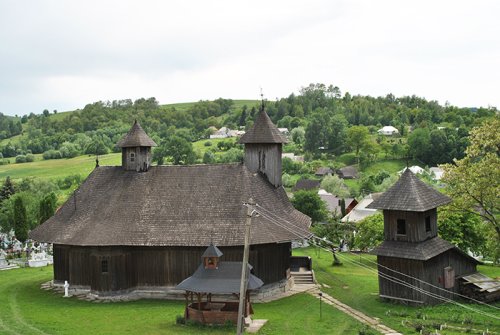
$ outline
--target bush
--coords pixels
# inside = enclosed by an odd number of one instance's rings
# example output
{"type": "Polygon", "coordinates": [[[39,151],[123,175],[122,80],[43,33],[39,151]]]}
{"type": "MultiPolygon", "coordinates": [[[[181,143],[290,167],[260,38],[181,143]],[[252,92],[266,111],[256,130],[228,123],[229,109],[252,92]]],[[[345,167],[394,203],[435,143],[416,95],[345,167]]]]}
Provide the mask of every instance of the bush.
{"type": "Polygon", "coordinates": [[[29,153],[26,156],[26,162],[34,162],[35,158],[35,156],[33,154],[29,153]]]}
{"type": "Polygon", "coordinates": [[[204,146],[208,147],[211,146],[212,146],[212,142],[210,141],[206,141],[205,143],[204,141],[204,146]]]}
{"type": "Polygon", "coordinates": [[[72,185],[76,185],[78,186],[81,182],[82,179],[80,175],[71,175],[59,180],[58,178],[57,183],[58,187],[61,189],[69,189],[72,185]]]}
{"type": "Polygon", "coordinates": [[[183,316],[179,315],[177,315],[176,318],[176,324],[182,324],[182,325],[186,324],[186,320],[183,316]]]}
{"type": "Polygon", "coordinates": [[[44,160],[55,159],[59,159],[63,158],[61,153],[60,151],[51,149],[52,150],[45,151],[43,154],[43,158],[44,160]]]}
{"type": "Polygon", "coordinates": [[[25,163],[26,161],[26,156],[24,155],[17,155],[15,159],[15,162],[18,163],[25,163]]]}

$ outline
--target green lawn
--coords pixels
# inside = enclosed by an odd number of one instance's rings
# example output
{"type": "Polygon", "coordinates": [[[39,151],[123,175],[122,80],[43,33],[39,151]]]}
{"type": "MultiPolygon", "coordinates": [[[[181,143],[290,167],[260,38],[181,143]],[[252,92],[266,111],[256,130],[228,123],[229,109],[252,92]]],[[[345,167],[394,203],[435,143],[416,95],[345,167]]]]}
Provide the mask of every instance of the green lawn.
{"type": "MultiPolygon", "coordinates": [[[[70,175],[79,174],[85,177],[95,168],[95,156],[91,155],[91,156],[86,155],[69,159],[37,160],[35,162],[14,164],[2,165],[0,167],[0,179],[9,176],[13,179],[17,179],[34,176],[47,179],[60,178],[70,175]]],[[[99,156],[100,165],[121,165],[121,153],[114,153],[106,155],[99,156]]]]}
{"type": "MultiPolygon", "coordinates": [[[[343,266],[331,267],[332,259],[331,253],[318,249],[304,249],[294,250],[295,255],[308,255],[312,257],[316,277],[319,282],[328,284],[330,288],[323,287],[323,291],[370,316],[380,318],[384,324],[405,334],[418,334],[410,325],[403,326],[402,322],[416,323],[421,322],[425,324],[442,323],[467,328],[470,324],[461,324],[465,320],[471,319],[470,326],[474,328],[500,332],[500,321],[489,318],[455,305],[447,304],[431,307],[412,307],[380,301],[378,297],[378,282],[376,274],[352,262],[359,262],[376,271],[376,257],[371,255],[356,256],[344,253],[340,254],[343,266]],[[417,315],[426,315],[426,320],[417,319],[417,315]]],[[[479,271],[493,277],[500,277],[500,267],[486,266],[479,266],[479,271]]],[[[485,306],[460,302],[477,310],[499,316],[498,310],[485,306]]],[[[441,335],[462,334],[464,333],[447,329],[440,332],[441,335]]],[[[496,307],[500,308],[500,303],[496,303],[496,307]]]]}
{"type": "MultiPolygon", "coordinates": [[[[95,303],[83,301],[73,298],[64,298],[59,294],[40,289],[40,284],[52,279],[52,267],[44,268],[27,268],[0,272],[0,334],[26,335],[33,334],[69,334],[73,335],[84,334],[234,334],[234,329],[218,329],[179,325],[175,324],[176,316],[183,313],[184,303],[180,301],[148,300],[114,303],[95,303]]],[[[319,300],[307,294],[300,294],[281,300],[264,304],[254,304],[255,317],[270,320],[258,334],[357,334],[361,326],[358,322],[333,308],[323,303],[323,318],[319,318],[319,300]]]]}

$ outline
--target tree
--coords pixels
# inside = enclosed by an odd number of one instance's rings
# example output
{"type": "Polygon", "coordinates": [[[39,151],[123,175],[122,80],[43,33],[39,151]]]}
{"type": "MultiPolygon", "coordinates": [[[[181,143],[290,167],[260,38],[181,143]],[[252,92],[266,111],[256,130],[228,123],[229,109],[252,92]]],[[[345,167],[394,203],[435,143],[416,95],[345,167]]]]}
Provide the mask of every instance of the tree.
{"type": "Polygon", "coordinates": [[[383,241],[384,237],[384,221],[382,213],[377,213],[377,214],[369,216],[364,219],[356,223],[357,228],[357,232],[355,238],[355,247],[365,251],[373,248],[379,245],[383,241]]]}
{"type": "Polygon", "coordinates": [[[325,176],[321,183],[321,188],[334,195],[341,198],[345,198],[350,196],[350,193],[348,188],[344,182],[343,179],[339,178],[337,175],[325,176]]]}
{"type": "Polygon", "coordinates": [[[428,162],[431,154],[431,146],[430,133],[427,128],[418,128],[411,133],[408,138],[408,144],[410,152],[414,157],[424,162],[428,162]]]}
{"type": "Polygon", "coordinates": [[[291,131],[291,137],[294,143],[300,146],[301,145],[304,143],[305,139],[305,131],[303,127],[296,127],[298,128],[293,128],[291,131]]]}
{"type": "Polygon", "coordinates": [[[40,200],[39,209],[39,223],[43,223],[44,222],[52,216],[54,215],[56,207],[57,201],[57,197],[53,191],[45,196],[40,200]]]}
{"type": "Polygon", "coordinates": [[[305,136],[304,149],[307,151],[317,153],[321,147],[335,153],[339,153],[343,150],[345,139],[345,130],[347,123],[344,116],[338,115],[331,116],[329,111],[321,109],[315,112],[311,115],[310,119],[305,131],[305,136]]]}
{"type": "Polygon", "coordinates": [[[444,239],[452,243],[462,250],[467,251],[471,251],[477,254],[484,254],[486,243],[486,239],[482,228],[483,224],[479,217],[470,213],[453,211],[447,206],[439,208],[438,223],[438,234],[444,239]]]}
{"type": "Polygon", "coordinates": [[[204,164],[212,164],[216,161],[214,153],[210,150],[208,150],[204,153],[203,158],[203,160],[202,160],[204,164]]]}
{"type": "Polygon", "coordinates": [[[301,212],[307,215],[311,218],[313,222],[319,222],[327,220],[327,213],[328,213],[325,202],[319,196],[315,190],[311,191],[301,190],[296,192],[291,200],[294,207],[301,212]]]}
{"type": "Polygon", "coordinates": [[[1,202],[11,197],[15,192],[14,186],[10,178],[10,176],[7,176],[5,181],[1,189],[0,190],[0,202],[1,202]]]}
{"type": "Polygon", "coordinates": [[[17,197],[14,202],[13,225],[14,230],[16,238],[20,241],[24,243],[28,237],[29,225],[27,217],[27,213],[25,205],[21,197],[17,197]]]}
{"type": "Polygon", "coordinates": [[[185,139],[181,137],[174,135],[165,141],[164,147],[164,151],[165,155],[171,157],[173,160],[174,165],[185,165],[194,163],[196,156],[193,150],[192,144],[185,139]]]}
{"type": "Polygon", "coordinates": [[[363,126],[351,126],[347,131],[347,143],[349,147],[354,150],[359,164],[359,154],[361,149],[368,143],[369,137],[369,132],[367,127],[363,126]]]}
{"type": "Polygon", "coordinates": [[[465,157],[460,160],[455,160],[453,164],[447,164],[443,166],[445,172],[442,180],[446,183],[446,191],[452,198],[451,208],[458,211],[472,214],[480,217],[491,225],[496,232],[498,242],[500,242],[500,225],[498,220],[498,216],[500,212],[500,203],[498,200],[500,197],[500,131],[500,117],[496,116],[494,118],[484,123],[479,127],[472,129],[469,136],[470,144],[465,151],[465,157]]]}

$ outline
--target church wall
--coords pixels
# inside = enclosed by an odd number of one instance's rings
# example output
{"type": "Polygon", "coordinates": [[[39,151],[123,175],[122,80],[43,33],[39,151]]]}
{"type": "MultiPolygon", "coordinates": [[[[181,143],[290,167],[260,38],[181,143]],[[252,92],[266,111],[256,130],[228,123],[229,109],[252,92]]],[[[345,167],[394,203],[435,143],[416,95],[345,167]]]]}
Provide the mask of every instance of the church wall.
{"type": "MultiPolygon", "coordinates": [[[[89,286],[93,292],[119,292],[137,287],[152,286],[167,287],[175,286],[194,272],[201,263],[201,255],[207,247],[91,247],[69,246],[54,246],[54,279],[60,281],[68,280],[70,285],[89,286]],[[103,273],[103,261],[106,262],[107,271],[103,273]]],[[[251,245],[249,262],[253,267],[254,274],[268,284],[288,278],[290,265],[291,247],[290,243],[251,245]]],[[[241,261],[243,254],[243,245],[234,247],[218,247],[224,254],[220,260],[224,261],[241,261]]]]}

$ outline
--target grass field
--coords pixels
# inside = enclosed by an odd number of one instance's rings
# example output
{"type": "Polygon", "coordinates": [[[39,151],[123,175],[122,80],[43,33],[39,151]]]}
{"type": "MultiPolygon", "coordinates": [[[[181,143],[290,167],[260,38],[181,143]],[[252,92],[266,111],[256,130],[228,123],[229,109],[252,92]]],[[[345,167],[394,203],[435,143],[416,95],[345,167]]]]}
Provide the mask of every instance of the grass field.
{"type": "MultiPolygon", "coordinates": [[[[144,300],[131,302],[109,303],[98,304],[73,298],[65,299],[58,294],[40,289],[40,284],[52,279],[52,267],[44,268],[27,268],[0,272],[0,334],[26,335],[33,334],[215,334],[234,334],[234,329],[229,328],[219,329],[180,325],[175,324],[176,315],[182,315],[184,303],[180,301],[144,300]]],[[[370,316],[380,318],[384,324],[404,334],[419,334],[412,328],[411,323],[421,322],[425,325],[446,324],[464,328],[464,331],[445,329],[438,333],[442,335],[482,334],[473,330],[465,332],[466,328],[495,331],[497,335],[500,331],[500,322],[453,305],[445,304],[433,307],[411,307],[383,302],[378,299],[378,286],[376,274],[353,263],[360,262],[369,268],[374,269],[375,256],[365,255],[360,256],[341,254],[343,266],[331,267],[331,253],[315,249],[294,250],[295,255],[308,255],[312,257],[317,280],[329,286],[321,288],[323,291],[370,316]],[[418,317],[426,315],[425,321],[418,317]]],[[[270,320],[259,333],[268,335],[281,334],[335,334],[356,335],[362,327],[358,322],[330,306],[323,304],[323,318],[319,319],[319,300],[305,293],[264,304],[254,304],[255,317],[270,320]]],[[[500,277],[500,267],[480,266],[479,271],[493,277],[500,277]]],[[[466,304],[474,309],[493,314],[498,310],[474,304],[466,304]]]]}
{"type": "MultiPolygon", "coordinates": [[[[455,305],[447,304],[431,307],[412,307],[380,301],[378,297],[378,284],[375,261],[376,257],[372,255],[357,256],[343,253],[339,255],[344,265],[333,267],[331,253],[318,249],[309,248],[305,249],[294,250],[294,254],[301,255],[308,255],[312,257],[316,277],[319,282],[328,284],[330,288],[324,287],[322,290],[352,307],[361,311],[370,316],[380,318],[384,324],[405,334],[418,334],[410,325],[403,326],[401,322],[432,324],[446,324],[464,328],[470,327],[477,329],[500,332],[500,321],[473,312],[469,310],[455,305]],[[426,315],[426,320],[418,319],[418,315],[426,315]],[[362,263],[366,267],[361,267],[357,263],[362,263]],[[462,324],[464,320],[471,323],[462,324]]],[[[465,302],[460,302],[478,311],[500,316],[497,309],[476,304],[469,304],[465,302]]],[[[500,267],[488,266],[479,266],[478,270],[491,277],[500,277],[500,267]]],[[[463,334],[464,332],[447,329],[440,331],[441,335],[463,334]]],[[[469,334],[483,334],[473,331],[469,334]]],[[[500,302],[495,306],[500,309],[500,302]]]]}
{"type": "MultiPolygon", "coordinates": [[[[58,294],[40,289],[40,284],[52,279],[52,267],[45,268],[27,268],[0,272],[0,334],[24,335],[35,334],[69,334],[73,335],[86,334],[234,334],[234,328],[217,329],[209,328],[202,328],[192,325],[188,326],[175,324],[176,316],[183,314],[184,301],[144,300],[129,302],[98,304],[71,298],[67,299],[58,294]]],[[[307,294],[301,294],[266,304],[254,304],[255,318],[262,318],[270,320],[259,333],[268,335],[289,334],[357,334],[361,326],[357,321],[323,303],[323,318],[319,319],[319,304],[317,299],[307,294]]]]}
{"type": "MultiPolygon", "coordinates": [[[[86,155],[68,159],[38,160],[34,162],[26,163],[2,165],[0,167],[0,179],[9,176],[13,179],[17,179],[35,176],[39,178],[51,179],[64,177],[70,175],[78,174],[85,177],[95,168],[95,156],[91,155],[91,156],[86,155]]],[[[119,153],[110,154],[99,156],[100,165],[121,165],[121,154],[119,153]]]]}

